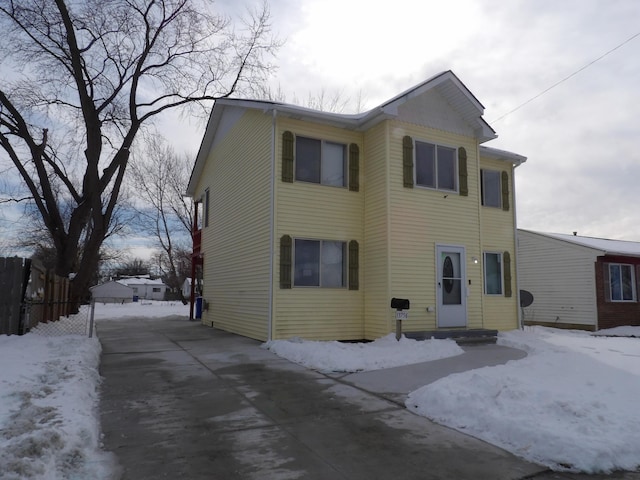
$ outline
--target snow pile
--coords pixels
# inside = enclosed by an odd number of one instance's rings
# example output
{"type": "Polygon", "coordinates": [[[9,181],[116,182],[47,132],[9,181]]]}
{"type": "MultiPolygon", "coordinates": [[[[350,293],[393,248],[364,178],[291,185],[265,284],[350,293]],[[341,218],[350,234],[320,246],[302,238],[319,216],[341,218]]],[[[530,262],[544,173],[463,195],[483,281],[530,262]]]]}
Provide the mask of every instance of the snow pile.
{"type": "Polygon", "coordinates": [[[306,367],[325,372],[354,372],[375,370],[436,360],[461,354],[465,352],[452,340],[429,340],[419,341],[407,338],[403,335],[399,341],[395,339],[395,334],[390,334],[372,342],[364,343],[346,343],[334,341],[307,341],[297,338],[286,340],[273,340],[262,345],[279,356],[306,367]]]}
{"type": "MultiPolygon", "coordinates": [[[[23,336],[0,336],[0,453],[0,471],[3,479],[115,478],[115,461],[112,455],[100,450],[100,430],[98,410],[99,392],[98,393],[100,345],[97,339],[77,335],[43,336],[38,334],[39,328],[35,328],[32,332],[23,336]]],[[[63,329],[63,323],[70,320],[55,322],[63,329]]]]}
{"type": "Polygon", "coordinates": [[[414,412],[503,448],[531,461],[545,465],[555,470],[581,471],[591,473],[634,469],[640,466],[640,443],[638,437],[640,418],[637,414],[637,406],[640,395],[640,341],[628,338],[593,337],[590,333],[537,328],[526,331],[500,333],[499,344],[527,349],[529,357],[499,366],[482,368],[446,377],[411,393],[405,404],[414,412]]]}
{"type": "Polygon", "coordinates": [[[178,301],[169,301],[141,300],[138,302],[126,303],[122,304],[118,303],[95,303],[95,320],[125,321],[133,319],[148,318],[158,318],[175,316],[188,317],[190,308],[189,304],[185,305],[178,301]]]}
{"type": "Polygon", "coordinates": [[[608,329],[603,329],[592,333],[592,335],[599,336],[616,336],[633,337],[640,338],[640,326],[621,326],[608,329]]]}

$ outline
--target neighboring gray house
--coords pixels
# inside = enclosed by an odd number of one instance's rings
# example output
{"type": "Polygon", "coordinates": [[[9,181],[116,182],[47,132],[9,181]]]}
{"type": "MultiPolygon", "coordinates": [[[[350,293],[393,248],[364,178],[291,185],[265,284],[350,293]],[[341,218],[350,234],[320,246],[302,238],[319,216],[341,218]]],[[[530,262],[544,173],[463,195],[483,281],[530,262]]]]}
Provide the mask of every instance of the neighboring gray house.
{"type": "Polygon", "coordinates": [[[105,303],[127,303],[132,302],[134,294],[134,290],[130,287],[116,281],[111,281],[91,287],[90,290],[93,298],[96,302],[105,303]]]}
{"type": "Polygon", "coordinates": [[[518,287],[531,293],[534,298],[531,305],[523,309],[523,323],[565,328],[596,330],[628,325],[640,325],[640,242],[596,238],[567,234],[545,233],[518,229],[518,287]]]}
{"type": "Polygon", "coordinates": [[[133,292],[133,296],[137,296],[139,299],[156,300],[164,300],[166,291],[168,287],[163,283],[161,279],[151,279],[146,276],[141,276],[139,277],[134,277],[122,278],[117,282],[132,288],[133,292]]]}

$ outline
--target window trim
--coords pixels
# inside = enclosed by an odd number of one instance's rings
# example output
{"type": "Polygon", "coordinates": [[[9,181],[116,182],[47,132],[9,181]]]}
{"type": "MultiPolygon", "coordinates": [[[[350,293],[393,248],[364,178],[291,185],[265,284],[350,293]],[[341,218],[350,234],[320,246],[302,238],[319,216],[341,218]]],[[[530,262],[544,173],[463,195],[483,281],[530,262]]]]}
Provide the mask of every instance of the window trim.
{"type": "Polygon", "coordinates": [[[292,237],[292,254],[291,263],[292,269],[291,288],[305,288],[328,289],[348,289],[348,245],[349,241],[322,238],[324,239],[300,237],[292,237]],[[320,243],[320,252],[318,270],[318,285],[296,285],[296,240],[306,241],[311,241],[320,243]],[[322,283],[323,278],[322,273],[322,242],[338,242],[342,244],[342,286],[323,286],[322,283]]]}
{"type": "Polygon", "coordinates": [[[460,190],[459,173],[459,154],[457,146],[450,145],[424,140],[413,139],[413,167],[414,183],[416,187],[430,190],[447,192],[459,194],[460,190]],[[417,156],[418,152],[417,144],[420,143],[434,146],[434,174],[435,186],[432,186],[418,183],[418,160],[417,156]],[[452,176],[454,184],[454,189],[440,188],[438,180],[438,148],[440,147],[453,150],[453,171],[452,176]]]}
{"type": "MultiPolygon", "coordinates": [[[[636,271],[636,267],[632,264],[618,263],[608,263],[608,280],[609,298],[612,303],[637,303],[637,295],[636,290],[637,288],[635,275],[636,271]],[[613,295],[612,282],[612,267],[618,267],[620,270],[620,277],[622,280],[622,271],[621,267],[628,267],[630,271],[631,283],[631,287],[632,299],[614,299],[613,295]]],[[[620,292],[622,297],[624,297],[623,292],[622,286],[621,284],[620,292]]]]}
{"type": "Polygon", "coordinates": [[[295,182],[319,185],[338,188],[349,188],[349,144],[338,141],[329,140],[325,138],[319,138],[302,135],[295,135],[294,152],[293,177],[295,182]],[[316,182],[298,179],[297,175],[298,153],[298,146],[297,142],[298,138],[303,138],[308,140],[312,140],[320,142],[320,181],[316,182]],[[342,146],[342,160],[343,180],[342,185],[335,185],[322,182],[322,171],[324,159],[325,144],[327,143],[342,146]]]}
{"type": "Polygon", "coordinates": [[[483,291],[484,295],[494,297],[500,297],[505,295],[505,287],[504,274],[505,270],[504,265],[504,256],[502,252],[496,251],[483,251],[483,291]],[[498,255],[499,259],[500,272],[498,277],[500,281],[500,293],[487,293],[487,261],[486,259],[487,255],[498,255]]]}

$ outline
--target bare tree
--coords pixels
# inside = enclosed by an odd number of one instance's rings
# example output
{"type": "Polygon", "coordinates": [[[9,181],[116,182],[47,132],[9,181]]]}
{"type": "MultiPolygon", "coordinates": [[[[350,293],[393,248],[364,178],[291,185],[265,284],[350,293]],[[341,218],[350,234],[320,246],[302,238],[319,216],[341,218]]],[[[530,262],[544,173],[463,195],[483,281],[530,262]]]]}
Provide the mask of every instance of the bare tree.
{"type": "Polygon", "coordinates": [[[306,100],[302,100],[294,93],[290,102],[287,98],[287,94],[279,84],[277,89],[266,89],[263,94],[263,98],[270,101],[286,103],[289,102],[293,104],[316,110],[337,113],[343,113],[347,112],[360,113],[364,111],[365,105],[365,100],[360,89],[354,97],[347,96],[344,90],[335,90],[331,91],[323,88],[314,93],[308,92],[306,100]]]}
{"type": "Polygon", "coordinates": [[[42,220],[55,249],[56,273],[63,276],[76,272],[72,285],[75,298],[79,298],[87,288],[99,258],[98,253],[111,224],[134,142],[143,128],[163,112],[183,106],[194,106],[237,93],[256,97],[272,67],[268,61],[280,45],[270,34],[270,13],[266,3],[259,9],[248,11],[242,22],[235,26],[229,18],[212,13],[202,0],[1,0],[0,5],[0,27],[4,33],[0,48],[0,145],[17,171],[42,220]]]}
{"type": "Polygon", "coordinates": [[[184,278],[184,268],[181,268],[181,260],[184,256],[184,252],[191,249],[191,231],[193,223],[193,210],[192,201],[185,194],[192,166],[192,159],[187,155],[179,155],[157,135],[150,137],[143,152],[132,156],[130,181],[136,188],[138,203],[134,206],[139,216],[138,225],[154,238],[160,250],[160,254],[156,261],[160,268],[160,273],[169,287],[179,290],[184,278]]]}

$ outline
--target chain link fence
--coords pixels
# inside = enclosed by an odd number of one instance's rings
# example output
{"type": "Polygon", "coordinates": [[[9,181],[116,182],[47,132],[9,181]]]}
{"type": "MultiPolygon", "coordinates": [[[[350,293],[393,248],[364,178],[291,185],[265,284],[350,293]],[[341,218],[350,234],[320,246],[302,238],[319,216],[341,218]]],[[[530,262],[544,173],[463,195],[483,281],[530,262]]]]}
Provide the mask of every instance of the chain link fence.
{"type": "Polygon", "coordinates": [[[78,335],[91,337],[95,335],[95,324],[94,319],[95,307],[95,303],[80,306],[77,313],[71,313],[57,317],[56,312],[61,311],[70,312],[74,310],[75,305],[65,302],[35,302],[31,301],[23,304],[24,312],[24,326],[26,331],[30,331],[45,336],[78,335]],[[48,320],[49,318],[59,318],[55,320],[48,320]]]}

